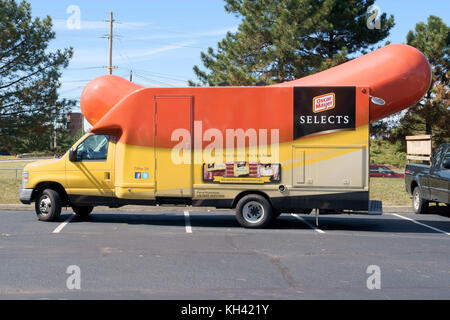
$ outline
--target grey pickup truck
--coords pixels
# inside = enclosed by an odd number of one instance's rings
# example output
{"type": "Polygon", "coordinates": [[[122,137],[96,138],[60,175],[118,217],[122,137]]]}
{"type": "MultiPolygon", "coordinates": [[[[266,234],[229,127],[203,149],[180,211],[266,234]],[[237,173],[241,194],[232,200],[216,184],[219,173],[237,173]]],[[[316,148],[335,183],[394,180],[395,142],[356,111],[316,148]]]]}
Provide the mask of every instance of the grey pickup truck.
{"type": "Polygon", "coordinates": [[[412,204],[414,212],[418,214],[426,213],[430,202],[443,203],[447,204],[447,209],[450,210],[450,143],[440,145],[434,152],[432,156],[431,165],[421,164],[416,164],[408,163],[405,169],[405,187],[407,192],[412,195],[412,204]]]}

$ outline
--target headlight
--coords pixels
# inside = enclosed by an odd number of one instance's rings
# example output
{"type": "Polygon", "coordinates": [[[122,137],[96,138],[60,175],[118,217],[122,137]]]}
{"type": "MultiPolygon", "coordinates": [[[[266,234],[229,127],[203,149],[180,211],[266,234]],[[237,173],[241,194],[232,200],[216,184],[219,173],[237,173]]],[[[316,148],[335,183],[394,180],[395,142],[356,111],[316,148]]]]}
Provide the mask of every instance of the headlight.
{"type": "Polygon", "coordinates": [[[23,171],[22,174],[22,188],[25,189],[28,183],[29,179],[29,172],[27,171],[23,171]]]}

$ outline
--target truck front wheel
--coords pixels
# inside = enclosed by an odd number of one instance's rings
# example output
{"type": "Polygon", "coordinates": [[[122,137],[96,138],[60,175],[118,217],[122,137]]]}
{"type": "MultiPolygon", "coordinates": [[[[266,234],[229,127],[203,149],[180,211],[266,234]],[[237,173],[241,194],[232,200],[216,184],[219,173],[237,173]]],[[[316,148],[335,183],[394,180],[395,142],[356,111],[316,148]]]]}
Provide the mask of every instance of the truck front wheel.
{"type": "Polygon", "coordinates": [[[95,208],[92,206],[72,206],[72,210],[73,210],[75,214],[83,218],[84,218],[88,217],[93,210],[95,208]]]}
{"type": "Polygon", "coordinates": [[[272,207],[268,200],[262,196],[254,194],[255,195],[248,195],[239,200],[236,207],[236,218],[240,225],[246,228],[263,228],[269,225],[273,218],[273,212],[272,207]]]}
{"type": "Polygon", "coordinates": [[[414,213],[419,214],[426,214],[428,209],[428,201],[424,200],[423,197],[422,192],[419,186],[416,186],[413,191],[412,204],[414,212],[414,213]]]}
{"type": "Polygon", "coordinates": [[[35,209],[37,216],[40,221],[56,221],[59,217],[61,213],[62,203],[60,196],[55,190],[49,189],[44,189],[39,195],[35,203],[35,209]]]}

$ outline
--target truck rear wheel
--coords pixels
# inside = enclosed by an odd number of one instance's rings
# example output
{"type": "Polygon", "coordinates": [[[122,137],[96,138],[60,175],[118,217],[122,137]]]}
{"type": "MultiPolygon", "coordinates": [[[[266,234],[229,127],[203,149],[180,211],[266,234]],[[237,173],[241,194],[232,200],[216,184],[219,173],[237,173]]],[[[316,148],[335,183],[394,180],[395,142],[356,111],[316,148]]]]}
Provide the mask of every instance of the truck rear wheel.
{"type": "Polygon", "coordinates": [[[428,209],[428,201],[424,200],[423,198],[422,191],[418,185],[417,187],[415,187],[413,191],[412,204],[414,212],[414,213],[419,214],[426,214],[428,209]]]}
{"type": "Polygon", "coordinates": [[[84,218],[88,217],[93,210],[95,208],[92,206],[72,206],[72,209],[76,215],[77,215],[84,218]]]}
{"type": "Polygon", "coordinates": [[[59,194],[55,190],[49,189],[44,189],[39,195],[35,203],[35,209],[37,216],[40,221],[56,221],[60,217],[62,205],[61,199],[59,194]]]}
{"type": "Polygon", "coordinates": [[[259,195],[254,194],[245,196],[241,199],[239,201],[236,207],[236,218],[240,225],[246,228],[263,228],[269,225],[273,218],[273,212],[271,204],[264,197],[259,195]]]}

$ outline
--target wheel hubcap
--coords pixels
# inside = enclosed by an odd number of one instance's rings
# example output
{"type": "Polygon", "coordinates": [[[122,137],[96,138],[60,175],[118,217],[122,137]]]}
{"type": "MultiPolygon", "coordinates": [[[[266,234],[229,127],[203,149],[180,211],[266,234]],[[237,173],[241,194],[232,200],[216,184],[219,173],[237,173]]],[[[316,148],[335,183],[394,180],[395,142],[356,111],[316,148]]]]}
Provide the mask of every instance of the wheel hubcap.
{"type": "Polygon", "coordinates": [[[41,214],[47,214],[50,212],[51,208],[52,207],[50,198],[47,196],[43,196],[40,201],[39,205],[39,209],[41,214]]]}
{"type": "Polygon", "coordinates": [[[253,201],[249,201],[251,202],[246,203],[243,208],[243,216],[246,221],[250,223],[256,223],[260,221],[263,218],[264,214],[264,208],[259,202],[253,201]]]}

